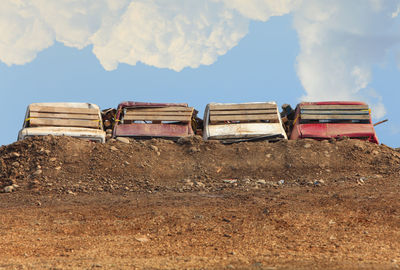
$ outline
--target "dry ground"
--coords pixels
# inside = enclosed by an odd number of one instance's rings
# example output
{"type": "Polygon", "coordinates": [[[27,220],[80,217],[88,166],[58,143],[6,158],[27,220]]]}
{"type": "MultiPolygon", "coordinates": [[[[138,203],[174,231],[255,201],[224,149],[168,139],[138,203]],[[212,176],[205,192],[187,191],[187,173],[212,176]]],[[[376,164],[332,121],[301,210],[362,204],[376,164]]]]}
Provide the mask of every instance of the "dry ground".
{"type": "Polygon", "coordinates": [[[0,148],[0,188],[11,193],[0,193],[0,269],[135,269],[347,269],[399,269],[400,262],[400,154],[393,149],[364,142],[348,140],[325,142],[307,141],[269,143],[261,142],[226,145],[194,139],[175,142],[159,140],[126,143],[111,141],[104,145],[68,138],[43,137],[20,142],[0,148]]]}

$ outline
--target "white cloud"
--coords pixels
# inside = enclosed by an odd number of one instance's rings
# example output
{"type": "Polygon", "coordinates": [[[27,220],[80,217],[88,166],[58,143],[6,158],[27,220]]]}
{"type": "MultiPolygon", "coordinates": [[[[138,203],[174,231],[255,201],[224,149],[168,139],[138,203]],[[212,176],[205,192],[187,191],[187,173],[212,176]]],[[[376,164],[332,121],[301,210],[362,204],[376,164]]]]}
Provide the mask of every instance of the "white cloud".
{"type": "Polygon", "coordinates": [[[36,56],[38,52],[51,46],[54,42],[54,37],[52,32],[46,23],[44,23],[36,9],[32,5],[22,1],[2,0],[0,7],[0,60],[8,65],[15,64],[21,65],[32,61],[36,56]]]}
{"type": "Polygon", "coordinates": [[[248,32],[248,25],[251,20],[266,21],[271,17],[293,14],[295,28],[298,33],[301,51],[297,59],[297,70],[300,80],[306,91],[305,100],[360,99],[360,94],[372,81],[372,66],[383,61],[389,49],[399,44],[400,34],[398,30],[400,9],[399,0],[261,0],[56,0],[2,0],[0,7],[0,60],[8,65],[17,64],[24,64],[33,60],[39,52],[51,46],[56,40],[67,46],[81,49],[89,45],[93,45],[93,52],[106,70],[115,70],[120,62],[134,65],[138,62],[161,68],[167,68],[179,71],[186,67],[196,68],[201,65],[210,65],[235,46],[248,32]]]}
{"type": "MultiPolygon", "coordinates": [[[[399,43],[400,33],[395,27],[395,21],[390,14],[397,9],[398,1],[382,0],[354,0],[350,1],[344,0],[329,1],[325,0],[306,0],[307,5],[301,5],[294,13],[294,26],[298,33],[301,48],[301,52],[297,59],[297,69],[298,75],[306,91],[306,95],[302,99],[309,100],[369,100],[368,96],[360,95],[360,91],[367,87],[372,79],[372,67],[376,64],[383,62],[389,49],[399,43]]],[[[374,105],[375,117],[382,117],[385,111],[381,101],[374,105]]]]}
{"type": "Polygon", "coordinates": [[[299,5],[303,0],[248,0],[213,0],[219,2],[223,2],[226,7],[235,9],[241,14],[247,18],[253,20],[267,21],[271,16],[281,16],[289,13],[299,5]]]}
{"type": "Polygon", "coordinates": [[[64,45],[80,49],[93,44],[93,51],[106,70],[116,69],[119,63],[135,64],[139,61],[149,65],[179,71],[186,67],[196,68],[200,65],[209,65],[215,62],[219,56],[224,54],[236,45],[247,33],[250,19],[266,21],[272,16],[279,16],[289,13],[299,0],[135,0],[3,0],[0,9],[0,33],[2,37],[0,43],[0,60],[9,65],[26,63],[32,61],[40,51],[50,46],[56,41],[63,43],[64,45]]]}
{"type": "Polygon", "coordinates": [[[107,70],[115,69],[120,62],[134,65],[139,61],[152,66],[172,69],[179,71],[186,67],[196,68],[200,65],[209,65],[215,62],[218,56],[224,54],[233,47],[247,34],[249,21],[234,10],[226,8],[223,4],[211,1],[169,1],[167,5],[163,0],[153,1],[138,0],[131,3],[121,18],[114,25],[106,24],[92,37],[93,51],[107,70]]]}

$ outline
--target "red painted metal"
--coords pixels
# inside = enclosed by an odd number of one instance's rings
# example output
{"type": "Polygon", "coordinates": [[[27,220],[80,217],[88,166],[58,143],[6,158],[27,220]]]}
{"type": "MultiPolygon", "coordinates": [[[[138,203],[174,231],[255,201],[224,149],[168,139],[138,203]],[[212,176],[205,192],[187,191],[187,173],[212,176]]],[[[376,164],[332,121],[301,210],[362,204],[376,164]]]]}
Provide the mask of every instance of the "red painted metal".
{"type": "Polygon", "coordinates": [[[187,125],[165,124],[157,124],[135,123],[130,124],[121,124],[116,126],[115,132],[116,136],[142,137],[182,137],[190,135],[194,135],[192,129],[187,125]]]}
{"type": "Polygon", "coordinates": [[[113,137],[131,137],[150,138],[154,137],[169,138],[178,138],[182,137],[191,136],[195,134],[192,128],[191,123],[162,123],[158,124],[150,123],[143,123],[121,124],[120,120],[121,121],[123,117],[123,108],[152,108],[168,107],[172,106],[177,107],[188,107],[188,104],[184,103],[153,103],[137,102],[127,101],[119,104],[116,116],[116,123],[113,132],[113,137]]]}
{"type": "Polygon", "coordinates": [[[307,105],[368,105],[362,102],[344,101],[331,101],[329,102],[304,102],[297,105],[296,110],[295,119],[297,119],[293,127],[290,138],[292,140],[307,138],[311,138],[319,140],[342,137],[346,137],[366,140],[378,144],[379,143],[370,117],[368,123],[301,123],[300,113],[302,106],[307,105]]]}

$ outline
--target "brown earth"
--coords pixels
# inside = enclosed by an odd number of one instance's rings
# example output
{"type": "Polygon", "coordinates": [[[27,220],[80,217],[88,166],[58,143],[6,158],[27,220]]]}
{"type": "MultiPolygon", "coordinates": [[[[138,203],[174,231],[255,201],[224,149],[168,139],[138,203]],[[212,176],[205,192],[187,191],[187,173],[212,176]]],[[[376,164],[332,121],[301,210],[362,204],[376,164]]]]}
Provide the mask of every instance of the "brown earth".
{"type": "Polygon", "coordinates": [[[78,268],[145,269],[341,269],[396,269],[400,267],[400,153],[394,149],[356,140],[324,141],[282,141],[277,143],[257,142],[223,145],[217,142],[204,142],[197,137],[176,142],[158,140],[121,142],[112,140],[103,145],[71,138],[41,137],[0,147],[0,233],[0,268],[19,269],[74,269],[78,268]]]}

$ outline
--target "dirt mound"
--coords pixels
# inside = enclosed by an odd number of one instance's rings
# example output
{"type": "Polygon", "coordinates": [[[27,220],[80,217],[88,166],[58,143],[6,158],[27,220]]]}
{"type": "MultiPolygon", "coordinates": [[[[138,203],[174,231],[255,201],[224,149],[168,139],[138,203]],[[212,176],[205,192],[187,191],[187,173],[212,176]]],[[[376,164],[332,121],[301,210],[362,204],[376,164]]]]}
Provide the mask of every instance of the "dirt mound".
{"type": "Polygon", "coordinates": [[[400,153],[391,148],[362,141],[345,139],[319,142],[313,140],[283,141],[275,143],[261,142],[249,142],[227,145],[212,141],[206,142],[199,137],[182,139],[177,142],[158,139],[143,141],[130,140],[126,143],[111,139],[106,145],[72,138],[47,136],[49,137],[33,138],[0,147],[0,190],[7,190],[67,193],[120,192],[153,192],[170,190],[179,192],[192,191],[215,191],[233,188],[256,189],[280,186],[325,185],[351,181],[361,183],[399,172],[400,153]]]}
{"type": "Polygon", "coordinates": [[[388,147],[355,140],[325,141],[284,141],[276,143],[258,142],[223,145],[217,142],[205,142],[196,137],[175,142],[160,140],[139,141],[127,140],[119,141],[111,140],[104,145],[66,137],[41,137],[18,142],[0,148],[0,188],[4,193],[0,194],[1,223],[0,269],[50,268],[56,269],[312,269],[398,269],[400,260],[400,208],[399,193],[400,152],[388,147]]]}

